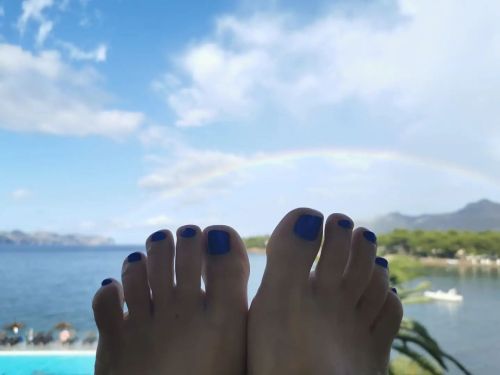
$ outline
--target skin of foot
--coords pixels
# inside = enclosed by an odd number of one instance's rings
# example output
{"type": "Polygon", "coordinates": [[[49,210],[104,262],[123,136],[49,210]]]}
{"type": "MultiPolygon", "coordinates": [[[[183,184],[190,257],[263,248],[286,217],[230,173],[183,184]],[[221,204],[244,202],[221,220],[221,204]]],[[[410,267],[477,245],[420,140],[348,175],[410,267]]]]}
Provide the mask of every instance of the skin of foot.
{"type": "Polygon", "coordinates": [[[193,225],[178,228],[176,246],[172,234],[166,230],[155,232],[146,241],[147,255],[139,252],[130,254],[124,261],[122,269],[122,285],[114,279],[105,279],[93,299],[93,308],[99,336],[95,367],[95,374],[144,375],[182,375],[194,374],[207,375],[244,374],[246,367],[246,346],[247,284],[249,273],[248,258],[241,238],[232,228],[225,226],[212,226],[203,231],[193,225]],[[201,275],[204,280],[206,293],[201,288],[201,275]],[[124,314],[123,309],[125,301],[129,311],[124,314]]]}
{"type": "Polygon", "coordinates": [[[391,344],[399,328],[402,317],[402,305],[395,291],[389,288],[387,260],[376,256],[376,235],[363,227],[353,230],[353,221],[345,215],[333,214],[326,220],[323,238],[323,215],[311,209],[301,208],[292,211],[283,218],[268,241],[267,250],[267,265],[260,288],[251,305],[248,324],[248,375],[320,375],[325,374],[358,375],[387,374],[391,344]],[[321,252],[314,273],[311,269],[321,246],[321,252]]]}

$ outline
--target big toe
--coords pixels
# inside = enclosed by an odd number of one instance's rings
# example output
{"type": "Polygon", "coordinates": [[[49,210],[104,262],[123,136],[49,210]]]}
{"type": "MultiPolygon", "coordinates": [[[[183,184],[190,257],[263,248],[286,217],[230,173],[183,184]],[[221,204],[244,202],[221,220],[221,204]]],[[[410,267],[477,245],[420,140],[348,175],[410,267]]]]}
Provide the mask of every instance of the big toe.
{"type": "Polygon", "coordinates": [[[320,212],[307,208],[298,208],[288,213],[281,221],[273,232],[268,242],[267,249],[267,263],[266,268],[261,286],[261,290],[266,290],[280,293],[293,289],[294,286],[303,286],[307,285],[311,268],[313,264],[321,243],[323,222],[323,216],[320,212]]]}

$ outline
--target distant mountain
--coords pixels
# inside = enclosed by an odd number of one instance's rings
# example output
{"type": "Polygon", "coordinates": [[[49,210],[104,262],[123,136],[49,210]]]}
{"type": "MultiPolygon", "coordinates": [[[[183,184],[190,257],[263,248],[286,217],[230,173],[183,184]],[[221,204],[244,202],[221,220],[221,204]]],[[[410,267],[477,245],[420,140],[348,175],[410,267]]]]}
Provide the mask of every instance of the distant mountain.
{"type": "Polygon", "coordinates": [[[71,234],[64,235],[48,232],[40,232],[28,233],[17,230],[8,232],[4,231],[0,231],[0,244],[23,245],[51,245],[74,246],[87,246],[110,245],[115,244],[113,239],[100,236],[81,235],[71,234]]]}
{"type": "Polygon", "coordinates": [[[386,233],[398,228],[403,229],[443,230],[451,230],[449,229],[476,231],[491,230],[500,230],[500,204],[486,199],[476,202],[467,204],[464,208],[454,212],[439,214],[426,214],[415,216],[405,215],[397,212],[388,214],[377,218],[369,224],[377,233],[386,233]]]}

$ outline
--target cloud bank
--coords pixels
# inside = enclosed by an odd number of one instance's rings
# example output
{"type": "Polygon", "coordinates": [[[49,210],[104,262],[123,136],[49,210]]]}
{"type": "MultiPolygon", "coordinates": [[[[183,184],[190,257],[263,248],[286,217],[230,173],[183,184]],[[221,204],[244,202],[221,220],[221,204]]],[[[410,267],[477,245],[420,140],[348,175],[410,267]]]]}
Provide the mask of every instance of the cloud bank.
{"type": "Polygon", "coordinates": [[[200,126],[232,121],[237,122],[259,113],[271,121],[272,113],[289,114],[292,120],[315,113],[331,110],[353,100],[367,110],[388,114],[390,121],[398,122],[401,135],[424,142],[430,139],[453,142],[458,130],[469,141],[484,144],[484,137],[490,139],[487,147],[492,155],[498,149],[500,138],[500,108],[497,104],[500,97],[500,28],[497,21],[500,17],[500,3],[494,0],[420,1],[398,0],[395,20],[382,20],[379,14],[345,15],[334,10],[316,18],[304,21],[291,14],[269,13],[240,16],[229,15],[218,18],[213,33],[203,40],[196,41],[174,58],[176,70],[170,71],[155,82],[176,117],[176,124],[181,127],[200,126]]]}
{"type": "Polygon", "coordinates": [[[70,66],[63,61],[59,52],[52,50],[43,50],[37,53],[33,53],[16,45],[1,43],[0,48],[0,128],[17,131],[39,132],[52,134],[81,136],[96,135],[118,138],[131,133],[138,129],[144,121],[144,115],[139,112],[124,111],[106,107],[107,94],[99,88],[99,78],[94,70],[87,68],[77,69],[70,66]]]}

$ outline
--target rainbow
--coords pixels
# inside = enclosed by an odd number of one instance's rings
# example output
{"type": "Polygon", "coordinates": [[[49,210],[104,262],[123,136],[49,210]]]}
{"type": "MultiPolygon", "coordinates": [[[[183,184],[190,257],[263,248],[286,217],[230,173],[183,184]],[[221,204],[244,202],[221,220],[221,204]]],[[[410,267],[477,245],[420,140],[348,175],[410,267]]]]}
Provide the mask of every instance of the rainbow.
{"type": "Polygon", "coordinates": [[[422,167],[456,176],[472,181],[490,184],[500,188],[500,180],[475,170],[466,168],[460,165],[441,160],[401,153],[396,151],[356,149],[321,149],[303,149],[283,151],[272,153],[258,153],[252,156],[235,156],[233,160],[221,166],[207,168],[206,172],[184,179],[173,189],[169,189],[163,195],[164,199],[178,195],[187,189],[198,187],[218,178],[240,171],[257,168],[264,166],[286,164],[308,159],[315,158],[340,161],[344,160],[361,159],[370,162],[376,161],[401,163],[416,167],[422,167]]]}

